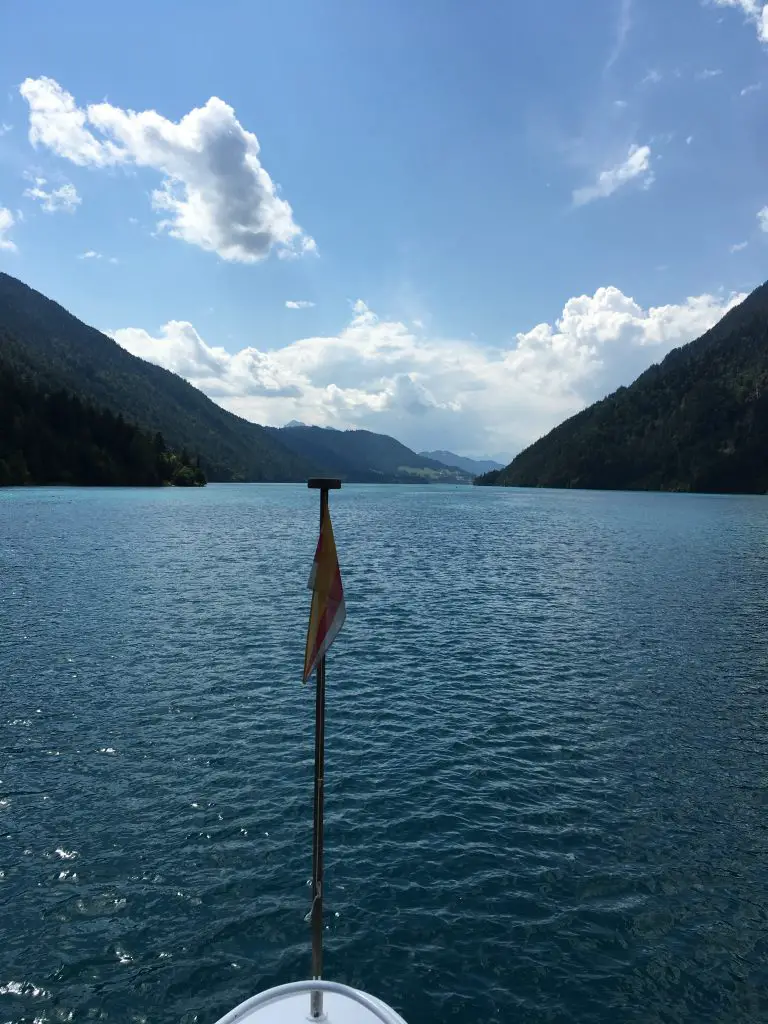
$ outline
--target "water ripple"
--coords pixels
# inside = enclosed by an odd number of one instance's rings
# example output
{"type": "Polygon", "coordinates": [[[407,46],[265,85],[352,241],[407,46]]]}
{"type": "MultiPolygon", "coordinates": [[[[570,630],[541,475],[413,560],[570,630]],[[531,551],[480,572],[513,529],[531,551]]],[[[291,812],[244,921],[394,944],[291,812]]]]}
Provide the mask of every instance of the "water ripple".
{"type": "MultiPolygon", "coordinates": [[[[768,907],[766,757],[768,563],[764,499],[358,487],[334,495],[335,524],[347,591],[348,621],[329,667],[327,782],[327,965],[329,974],[382,995],[414,1022],[514,1020],[587,1024],[762,1021],[768,1018],[768,907]]],[[[212,486],[204,491],[0,491],[0,689],[0,914],[0,1019],[9,1024],[64,1021],[207,1022],[260,987],[307,975],[313,694],[299,683],[317,509],[305,488],[278,486],[212,486]]]]}

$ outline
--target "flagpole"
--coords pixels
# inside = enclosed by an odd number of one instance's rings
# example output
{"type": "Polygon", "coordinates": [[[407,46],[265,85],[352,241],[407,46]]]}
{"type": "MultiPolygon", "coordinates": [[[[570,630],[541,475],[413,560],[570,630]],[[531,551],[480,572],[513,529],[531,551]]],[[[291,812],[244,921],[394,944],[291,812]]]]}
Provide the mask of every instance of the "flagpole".
{"type": "MultiPolygon", "coordinates": [[[[323,876],[324,790],[324,756],[326,660],[324,655],[318,662],[316,670],[314,787],[312,889],[311,923],[312,941],[312,979],[317,980],[322,979],[323,945],[323,876]]],[[[321,531],[329,506],[328,497],[330,489],[341,489],[341,482],[335,479],[313,478],[308,481],[309,489],[320,489],[320,525],[321,531]]],[[[311,994],[311,1019],[323,1019],[323,992],[314,990],[311,994]]]]}

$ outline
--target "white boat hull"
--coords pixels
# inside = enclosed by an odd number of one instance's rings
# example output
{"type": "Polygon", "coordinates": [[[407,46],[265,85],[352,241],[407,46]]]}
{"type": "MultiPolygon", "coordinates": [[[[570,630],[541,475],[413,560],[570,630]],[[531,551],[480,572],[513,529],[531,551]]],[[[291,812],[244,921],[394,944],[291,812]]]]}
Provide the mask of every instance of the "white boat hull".
{"type": "Polygon", "coordinates": [[[318,1020],[324,1024],[405,1024],[403,1018],[379,999],[351,987],[328,981],[303,981],[275,987],[247,1000],[221,1018],[217,1024],[304,1024],[308,1021],[318,1020]],[[319,990],[323,992],[323,1018],[313,1018],[310,1013],[310,993],[319,990]]]}

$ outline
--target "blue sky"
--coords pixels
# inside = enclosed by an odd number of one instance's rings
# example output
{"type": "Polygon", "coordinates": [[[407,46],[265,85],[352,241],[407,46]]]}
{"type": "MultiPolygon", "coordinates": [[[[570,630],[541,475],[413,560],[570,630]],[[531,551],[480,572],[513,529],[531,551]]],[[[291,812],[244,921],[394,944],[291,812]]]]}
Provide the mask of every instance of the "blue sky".
{"type": "Polygon", "coordinates": [[[388,431],[414,447],[448,447],[469,454],[511,454],[565,417],[623,382],[714,322],[734,298],[763,281],[768,242],[765,119],[768,23],[757,0],[542,0],[536,4],[454,0],[286,0],[282,3],[96,4],[34,6],[7,0],[0,10],[0,269],[20,277],[136,352],[181,373],[223,405],[260,422],[304,421],[388,431]]]}

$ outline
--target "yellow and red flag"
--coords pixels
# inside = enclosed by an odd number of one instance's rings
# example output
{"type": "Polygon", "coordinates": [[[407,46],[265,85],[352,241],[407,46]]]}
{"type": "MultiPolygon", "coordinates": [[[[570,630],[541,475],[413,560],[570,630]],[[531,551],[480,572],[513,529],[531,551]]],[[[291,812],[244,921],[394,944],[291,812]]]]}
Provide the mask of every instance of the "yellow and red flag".
{"type": "Polygon", "coordinates": [[[313,594],[311,604],[303,677],[305,683],[310,678],[319,661],[327,652],[344,623],[346,613],[341,576],[329,511],[325,509],[321,525],[319,538],[308,585],[313,594]]]}

